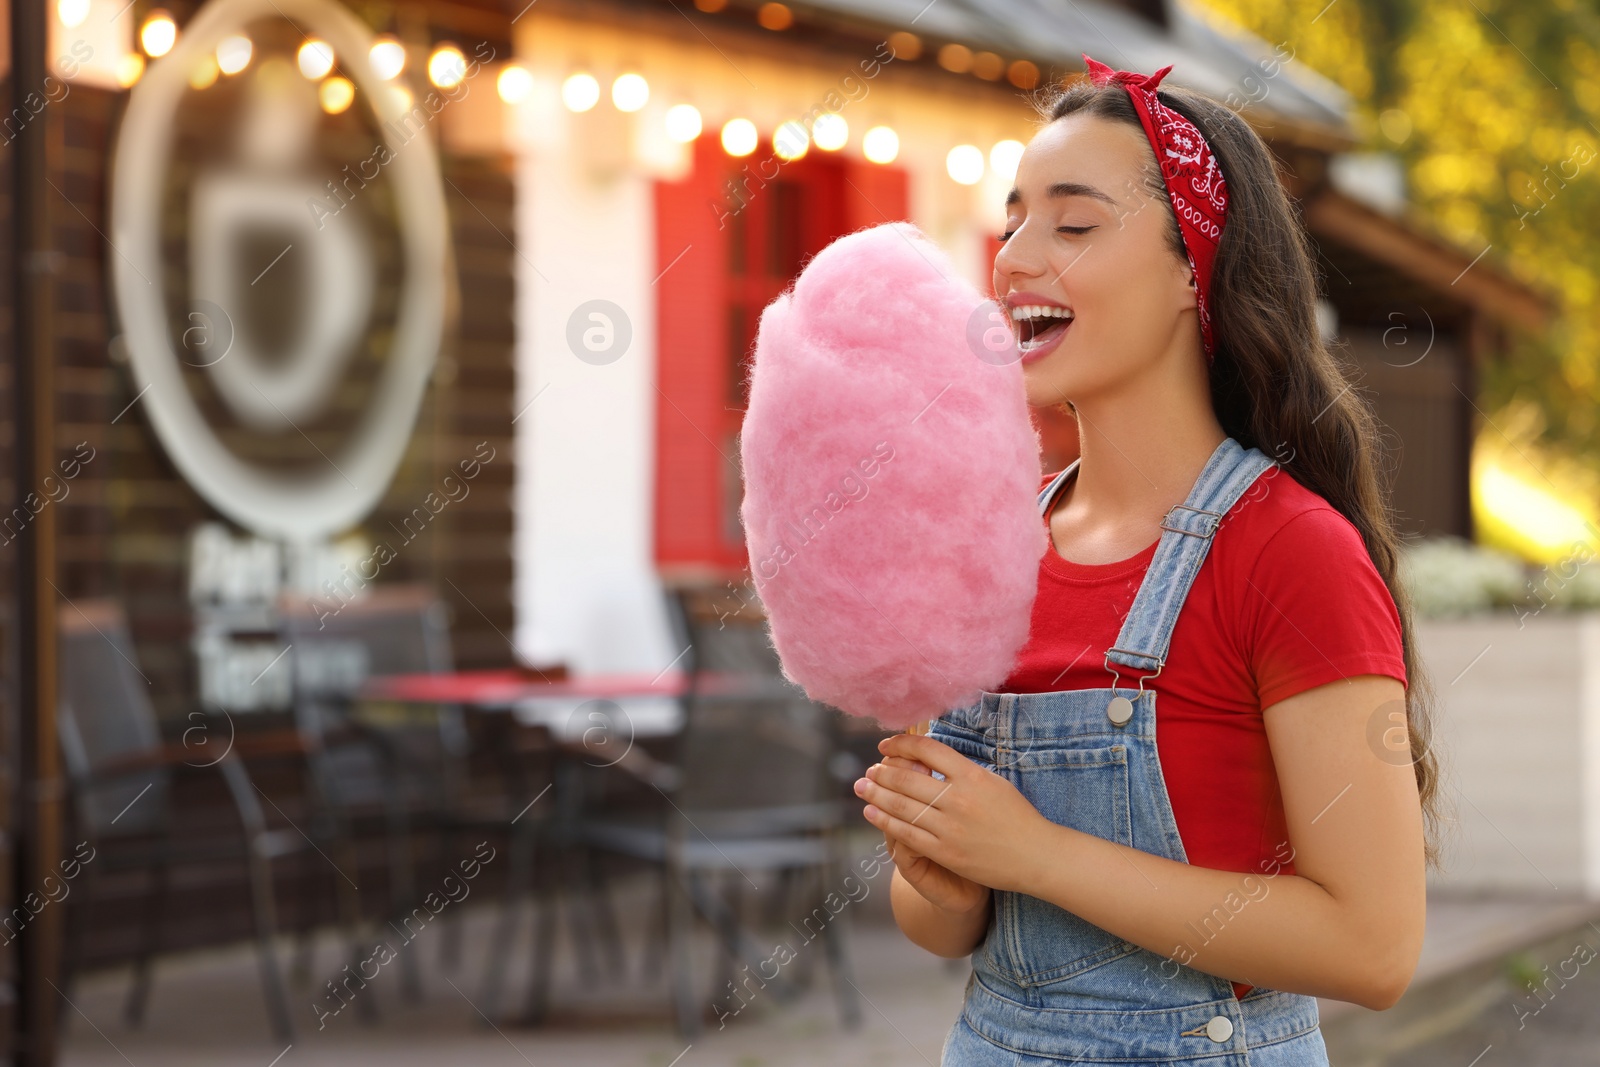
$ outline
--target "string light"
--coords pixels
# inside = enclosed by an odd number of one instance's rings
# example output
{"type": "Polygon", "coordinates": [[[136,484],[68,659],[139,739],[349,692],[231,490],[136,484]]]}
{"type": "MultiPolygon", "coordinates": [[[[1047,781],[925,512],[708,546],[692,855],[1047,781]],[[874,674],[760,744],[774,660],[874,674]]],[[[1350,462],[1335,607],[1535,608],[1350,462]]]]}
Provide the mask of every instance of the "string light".
{"type": "Polygon", "coordinates": [[[428,75],[430,82],[439,88],[446,89],[452,88],[462,83],[466,77],[465,57],[454,44],[443,44],[434,50],[428,61],[428,75]]]}
{"type": "Polygon", "coordinates": [[[781,31],[790,27],[793,23],[793,15],[790,9],[784,4],[775,2],[763,3],[757,13],[757,22],[764,28],[774,31],[781,31]]]}
{"type": "Polygon", "coordinates": [[[130,88],[137,83],[144,71],[145,65],[145,58],[137,52],[127,52],[116,63],[116,78],[119,85],[124,88],[130,88]]]}
{"type": "Polygon", "coordinates": [[[974,55],[972,63],[972,73],[978,78],[991,81],[997,80],[1004,75],[1007,68],[1005,60],[995,52],[981,51],[974,55]]]}
{"type": "Polygon", "coordinates": [[[894,58],[908,61],[917,59],[922,51],[922,44],[920,38],[915,34],[905,31],[899,31],[889,35],[887,40],[894,58]]]}
{"type": "Polygon", "coordinates": [[[563,102],[568,109],[577,113],[586,112],[595,106],[598,101],[600,92],[598,81],[588,73],[580,72],[571,75],[562,83],[561,94],[563,102]]]}
{"type": "Polygon", "coordinates": [[[158,9],[147,16],[140,29],[140,43],[145,53],[152,58],[158,58],[168,53],[177,41],[177,27],[171,15],[164,10],[158,9]]]}
{"type": "Polygon", "coordinates": [[[314,81],[322,79],[332,70],[335,62],[335,54],[331,45],[319,39],[311,38],[302,43],[297,52],[297,63],[302,76],[314,81]]]}
{"type": "Polygon", "coordinates": [[[645,78],[637,73],[628,72],[621,75],[614,80],[612,88],[612,97],[614,105],[622,112],[636,112],[645,106],[649,97],[649,87],[645,78]]]}
{"type": "Polygon", "coordinates": [[[222,73],[230,75],[237,74],[247,67],[252,57],[253,45],[249,38],[243,35],[235,34],[223,38],[219,43],[216,50],[217,63],[222,73]]]}
{"type": "Polygon", "coordinates": [[[951,42],[941,47],[937,55],[937,60],[940,66],[953,73],[967,73],[972,69],[973,59],[973,53],[968,47],[959,43],[951,42]]]}
{"type": "Polygon", "coordinates": [[[1009,181],[1015,178],[1018,165],[1025,148],[1020,141],[1009,139],[997,142],[991,149],[989,155],[990,167],[998,174],[1009,181]]]}
{"type": "Polygon", "coordinates": [[[963,185],[972,185],[981,180],[984,169],[984,158],[980,149],[971,144],[962,144],[951,149],[947,155],[946,164],[947,172],[952,179],[963,185]]]}
{"type": "Polygon", "coordinates": [[[1013,85],[1022,89],[1032,89],[1038,86],[1039,72],[1037,66],[1028,60],[1015,60],[1007,67],[1007,80],[1013,85]]]}
{"type": "Polygon", "coordinates": [[[91,5],[90,0],[59,0],[56,10],[58,18],[64,27],[75,28],[81,25],[86,19],[89,13],[91,5]]]}
{"type": "Polygon", "coordinates": [[[355,94],[354,86],[346,77],[334,76],[323,81],[318,89],[319,102],[324,111],[331,115],[339,114],[348,109],[353,102],[355,94]]]}
{"type": "Polygon", "coordinates": [[[836,151],[844,147],[848,140],[849,131],[847,122],[842,115],[826,113],[817,117],[812,124],[811,137],[818,148],[827,151],[836,151]]]}
{"type": "Polygon", "coordinates": [[[729,121],[723,126],[720,139],[723,148],[730,156],[741,157],[746,156],[753,152],[758,142],[758,136],[756,128],[750,120],[743,118],[736,118],[729,121]]]}
{"type": "Polygon", "coordinates": [[[809,136],[804,126],[799,121],[791,120],[780,125],[774,133],[772,140],[774,152],[779,158],[788,161],[802,158],[807,152],[809,145],[809,136]]]}
{"type": "Polygon", "coordinates": [[[218,79],[220,71],[214,55],[206,54],[197,59],[188,79],[191,88],[197,90],[204,90],[212,86],[218,79]]]}
{"type": "Polygon", "coordinates": [[[504,66],[497,78],[497,91],[502,100],[510,104],[516,104],[527,98],[531,91],[533,84],[532,74],[525,68],[515,63],[504,66]]]}
{"type": "Polygon", "coordinates": [[[374,72],[381,80],[391,80],[399,75],[404,69],[406,62],[406,52],[404,46],[393,35],[385,35],[376,39],[369,49],[369,61],[374,72]]]}
{"type": "Polygon", "coordinates": [[[669,138],[678,143],[689,143],[698,138],[703,130],[703,121],[699,110],[691,104],[684,103],[669,108],[665,116],[665,126],[669,138]]]}
{"type": "Polygon", "coordinates": [[[899,137],[892,128],[885,126],[879,126],[869,129],[864,135],[862,145],[864,155],[871,163],[886,164],[893,162],[898,155],[899,147],[899,137]]]}

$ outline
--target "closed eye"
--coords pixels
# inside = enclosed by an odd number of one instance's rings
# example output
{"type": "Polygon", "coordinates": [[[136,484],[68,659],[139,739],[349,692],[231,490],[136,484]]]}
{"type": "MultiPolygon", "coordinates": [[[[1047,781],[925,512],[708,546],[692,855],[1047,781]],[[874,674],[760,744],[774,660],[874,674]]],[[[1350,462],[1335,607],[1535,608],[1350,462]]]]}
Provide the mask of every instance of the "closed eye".
{"type": "MultiPolygon", "coordinates": [[[[1098,227],[1090,225],[1088,226],[1062,226],[1056,227],[1056,232],[1080,236],[1088,233],[1098,227]]],[[[1015,232],[1015,230],[1009,230],[995,236],[1002,242],[1007,241],[1015,232]]]]}

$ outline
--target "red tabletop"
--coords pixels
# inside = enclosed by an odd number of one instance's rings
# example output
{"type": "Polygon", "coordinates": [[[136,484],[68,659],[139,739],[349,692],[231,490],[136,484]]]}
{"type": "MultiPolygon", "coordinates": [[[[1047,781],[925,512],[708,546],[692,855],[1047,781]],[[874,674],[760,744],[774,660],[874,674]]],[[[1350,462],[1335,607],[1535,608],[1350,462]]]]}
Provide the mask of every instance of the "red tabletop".
{"type": "MultiPolygon", "coordinates": [[[[582,698],[675,697],[685,693],[690,676],[681,671],[580,676],[558,681],[542,681],[513,670],[481,670],[444,673],[423,673],[377,676],[368,679],[358,694],[361,699],[416,703],[463,704],[486,708],[507,707],[521,701],[542,698],[582,698]]],[[[770,696],[785,692],[800,696],[802,691],[779,680],[731,674],[705,673],[696,680],[701,692],[719,695],[770,696]]]]}

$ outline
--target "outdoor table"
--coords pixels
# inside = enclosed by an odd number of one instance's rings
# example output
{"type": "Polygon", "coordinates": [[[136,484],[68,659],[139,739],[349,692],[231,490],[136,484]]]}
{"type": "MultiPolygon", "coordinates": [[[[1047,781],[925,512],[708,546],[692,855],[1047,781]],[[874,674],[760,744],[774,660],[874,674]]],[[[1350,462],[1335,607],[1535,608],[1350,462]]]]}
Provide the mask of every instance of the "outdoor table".
{"type": "Polygon", "coordinates": [[[597,702],[616,705],[632,737],[674,736],[682,726],[679,700],[688,693],[691,682],[697,695],[754,699],[788,695],[804,697],[803,690],[780,678],[727,672],[701,672],[696,675],[677,670],[649,673],[600,674],[549,680],[511,669],[389,675],[370,678],[356,695],[362,700],[422,704],[455,704],[486,711],[513,712],[526,724],[548,726],[557,744],[568,744],[588,731],[595,715],[609,717],[612,710],[597,702]]]}
{"type": "MultiPolygon", "coordinates": [[[[655,759],[632,742],[642,737],[668,737],[682,728],[680,700],[691,692],[717,697],[748,698],[804,695],[802,690],[781,678],[709,671],[694,674],[678,670],[592,675],[549,680],[527,671],[504,669],[371,676],[355,694],[356,700],[422,705],[455,705],[514,716],[520,722],[545,727],[558,759],[553,801],[559,819],[571,818],[570,802],[583,790],[577,779],[594,768],[615,768],[666,793],[678,786],[678,769],[655,759]],[[605,723],[600,744],[593,739],[597,721],[605,723]]],[[[493,1015],[509,946],[501,937],[485,968],[483,1002],[493,1015]]]]}
{"type": "Polygon", "coordinates": [[[478,670],[441,673],[419,673],[370,677],[358,693],[359,699],[408,703],[436,703],[468,705],[485,710],[503,710],[529,700],[558,698],[613,699],[652,697],[681,697],[687,693],[692,678],[696,692],[710,696],[769,696],[787,693],[801,696],[802,690],[779,679],[726,672],[702,672],[694,676],[676,669],[662,672],[589,675],[548,681],[517,670],[478,670]]]}

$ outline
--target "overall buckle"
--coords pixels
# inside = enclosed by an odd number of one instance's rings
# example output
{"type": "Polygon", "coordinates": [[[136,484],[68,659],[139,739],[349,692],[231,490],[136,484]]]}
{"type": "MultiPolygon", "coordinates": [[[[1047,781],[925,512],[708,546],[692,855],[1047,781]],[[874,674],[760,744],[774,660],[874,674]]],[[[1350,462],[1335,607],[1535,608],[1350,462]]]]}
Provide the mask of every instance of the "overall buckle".
{"type": "Polygon", "coordinates": [[[1219,526],[1224,513],[1197,508],[1181,503],[1173,506],[1164,516],[1160,525],[1161,529],[1209,539],[1219,526]],[[1203,532],[1186,529],[1180,526],[1168,525],[1175,511],[1180,508],[1209,518],[1209,521],[1201,520],[1203,532]]]}

